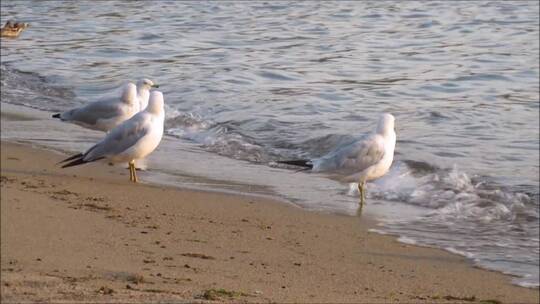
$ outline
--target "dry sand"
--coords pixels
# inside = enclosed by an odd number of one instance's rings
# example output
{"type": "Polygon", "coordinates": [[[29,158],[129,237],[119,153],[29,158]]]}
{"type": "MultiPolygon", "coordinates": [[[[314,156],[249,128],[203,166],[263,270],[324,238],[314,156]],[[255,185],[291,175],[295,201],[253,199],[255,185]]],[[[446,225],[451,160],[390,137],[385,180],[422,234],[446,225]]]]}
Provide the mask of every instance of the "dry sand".
{"type": "MultiPolygon", "coordinates": [[[[1,298],[3,303],[27,301],[54,302],[188,302],[213,301],[236,302],[348,302],[363,303],[384,302],[431,303],[435,302],[496,303],[539,303],[539,290],[512,286],[508,276],[472,267],[464,258],[439,250],[401,244],[391,237],[368,233],[368,219],[310,212],[285,204],[247,196],[212,193],[129,183],[127,170],[100,164],[92,164],[63,170],[54,164],[66,156],[17,144],[1,142],[1,298]]],[[[143,172],[138,175],[144,181],[143,172]]]]}

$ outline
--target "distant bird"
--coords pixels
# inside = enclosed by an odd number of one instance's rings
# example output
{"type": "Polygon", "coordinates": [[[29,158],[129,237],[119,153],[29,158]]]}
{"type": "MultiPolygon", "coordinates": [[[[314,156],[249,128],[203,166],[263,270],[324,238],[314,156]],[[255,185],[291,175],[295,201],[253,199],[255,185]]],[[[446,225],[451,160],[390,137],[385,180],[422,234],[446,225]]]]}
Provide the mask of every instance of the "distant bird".
{"type": "Polygon", "coordinates": [[[139,101],[139,111],[141,111],[145,109],[148,103],[151,88],[159,88],[159,85],[154,83],[152,80],[146,79],[142,79],[137,82],[137,97],[139,101]]]}
{"type": "Polygon", "coordinates": [[[64,160],[58,164],[68,162],[61,167],[64,168],[75,166],[102,159],[106,159],[114,163],[129,162],[130,181],[134,182],[138,182],[134,160],[145,157],[155,150],[161,141],[164,129],[164,100],[162,92],[156,91],[152,91],[150,95],[150,99],[146,109],[138,113],[130,119],[125,121],[112,130],[99,142],[84,153],[75,155],[64,160]]]}
{"type": "Polygon", "coordinates": [[[314,172],[319,172],[328,173],[335,176],[340,180],[344,182],[358,182],[358,187],[360,194],[360,208],[364,205],[365,201],[366,187],[366,182],[372,180],[379,178],[386,174],[389,170],[393,161],[394,152],[396,141],[396,134],[394,128],[394,123],[395,119],[393,115],[385,113],[380,116],[375,132],[370,134],[351,144],[344,146],[338,148],[324,156],[313,160],[300,160],[278,161],[278,163],[299,166],[310,169],[314,172]]]}
{"type": "Polygon", "coordinates": [[[127,83],[123,88],[121,98],[115,98],[103,100],[91,103],[79,108],[72,109],[62,113],[52,115],[53,118],[58,118],[64,121],[73,123],[89,129],[98,130],[107,132],[114,128],[137,113],[140,107],[137,95],[137,87],[132,83],[127,83]]]}
{"type": "Polygon", "coordinates": [[[6,24],[1,28],[0,32],[0,36],[3,37],[7,37],[14,38],[18,37],[21,32],[29,26],[29,24],[28,23],[16,22],[10,20],[6,22],[6,24]]]}

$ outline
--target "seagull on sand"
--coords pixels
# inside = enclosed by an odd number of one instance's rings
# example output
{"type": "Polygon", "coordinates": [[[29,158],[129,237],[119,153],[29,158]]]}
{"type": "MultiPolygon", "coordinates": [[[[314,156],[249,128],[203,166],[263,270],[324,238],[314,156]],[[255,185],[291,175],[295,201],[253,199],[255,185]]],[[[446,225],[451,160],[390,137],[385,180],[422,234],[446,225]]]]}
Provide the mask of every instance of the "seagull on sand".
{"type": "Polygon", "coordinates": [[[122,96],[119,98],[106,99],[91,103],[82,107],[69,110],[65,112],[52,115],[53,118],[58,118],[64,121],[71,122],[86,128],[96,130],[107,132],[111,130],[140,111],[145,109],[148,102],[151,87],[160,87],[148,79],[140,79],[137,86],[132,83],[127,83],[122,90],[122,96]]]}
{"type": "Polygon", "coordinates": [[[66,163],[61,168],[66,168],[104,159],[114,163],[129,162],[130,177],[130,181],[134,182],[138,182],[134,160],[145,157],[155,150],[161,141],[164,129],[164,101],[162,92],[156,91],[152,91],[150,95],[149,102],[146,108],[110,131],[103,139],[84,153],[78,154],[61,161],[60,163],[66,163]]]}
{"type": "Polygon", "coordinates": [[[386,113],[381,115],[374,133],[369,134],[357,141],[345,146],[339,147],[326,155],[316,159],[310,160],[300,160],[278,161],[278,163],[299,166],[309,169],[313,172],[318,172],[327,173],[344,182],[358,182],[358,187],[360,194],[360,209],[365,204],[366,182],[379,178],[386,174],[389,170],[393,161],[396,138],[396,134],[394,128],[394,123],[395,119],[393,115],[386,113]]]}

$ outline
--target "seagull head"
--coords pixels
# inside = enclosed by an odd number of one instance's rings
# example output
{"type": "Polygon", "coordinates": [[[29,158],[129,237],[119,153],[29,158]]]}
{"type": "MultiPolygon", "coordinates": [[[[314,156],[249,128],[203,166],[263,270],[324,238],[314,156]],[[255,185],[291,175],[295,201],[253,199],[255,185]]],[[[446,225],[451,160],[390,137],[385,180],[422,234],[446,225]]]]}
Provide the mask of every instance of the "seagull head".
{"type": "Polygon", "coordinates": [[[122,100],[126,103],[131,104],[135,102],[137,94],[137,90],[135,85],[132,83],[127,83],[123,88],[122,96],[122,100]]]}
{"type": "Polygon", "coordinates": [[[394,133],[395,135],[394,127],[394,123],[395,119],[394,116],[388,113],[385,113],[380,116],[377,126],[377,133],[383,135],[383,136],[388,135],[394,133]]]}
{"type": "Polygon", "coordinates": [[[140,89],[144,89],[149,90],[152,88],[159,88],[159,85],[154,83],[152,80],[145,78],[140,80],[137,83],[137,87],[140,89]]]}

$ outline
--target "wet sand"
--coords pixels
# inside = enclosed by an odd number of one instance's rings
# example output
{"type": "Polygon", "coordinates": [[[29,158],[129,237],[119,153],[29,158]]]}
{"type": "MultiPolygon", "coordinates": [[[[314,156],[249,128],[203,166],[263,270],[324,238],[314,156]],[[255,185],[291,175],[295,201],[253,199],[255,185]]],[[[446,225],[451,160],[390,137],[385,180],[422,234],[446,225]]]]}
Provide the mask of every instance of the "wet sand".
{"type": "MultiPolygon", "coordinates": [[[[539,290],[511,285],[509,276],[476,268],[463,258],[440,250],[413,246],[399,243],[392,237],[367,232],[373,224],[367,217],[352,217],[310,212],[282,203],[254,197],[188,190],[129,182],[127,169],[100,164],[92,164],[63,170],[54,165],[66,155],[3,141],[1,147],[1,280],[2,302],[155,302],[159,301],[176,302],[212,301],[235,302],[382,302],[431,303],[435,302],[496,303],[539,303],[539,290]]],[[[144,182],[146,172],[140,172],[139,177],[144,182]]]]}

